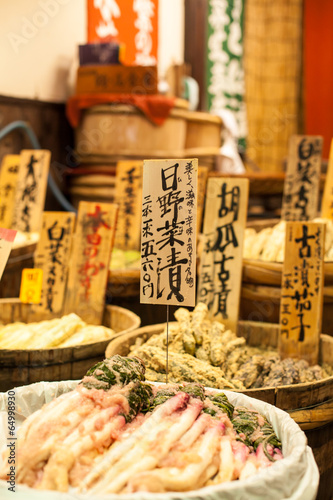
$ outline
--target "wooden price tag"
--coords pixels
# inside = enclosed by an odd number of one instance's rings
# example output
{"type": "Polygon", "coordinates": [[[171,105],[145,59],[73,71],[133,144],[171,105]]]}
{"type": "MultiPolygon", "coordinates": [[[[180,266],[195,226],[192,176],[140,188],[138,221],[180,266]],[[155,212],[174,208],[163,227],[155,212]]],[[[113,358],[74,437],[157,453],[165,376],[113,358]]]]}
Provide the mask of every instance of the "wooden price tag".
{"type": "Polygon", "coordinates": [[[291,357],[305,359],[312,365],[318,362],[320,332],[321,331],[323,293],[323,263],[325,239],[325,224],[317,223],[288,222],[286,226],[285,255],[282,279],[280,314],[279,354],[283,358],[291,357]]]}
{"type": "Polygon", "coordinates": [[[142,188],[142,183],[143,161],[122,161],[117,163],[116,182],[116,188],[115,203],[119,206],[116,231],[114,247],[123,250],[139,250],[140,246],[141,226],[141,210],[142,188]]]}
{"type": "Polygon", "coordinates": [[[0,227],[8,229],[12,227],[13,215],[18,173],[20,161],[20,155],[5,155],[1,163],[0,182],[0,227]]]}
{"type": "Polygon", "coordinates": [[[56,313],[61,313],[63,308],[64,298],[66,289],[72,239],[72,235],[75,221],[75,214],[64,212],[43,212],[42,227],[40,237],[34,257],[34,263],[35,267],[43,270],[43,281],[41,303],[34,310],[39,312],[56,313]]]}
{"type": "Polygon", "coordinates": [[[322,200],[321,213],[321,217],[332,220],[333,218],[333,138],[331,143],[329,159],[326,177],[324,191],[322,200]]]}
{"type": "Polygon", "coordinates": [[[248,202],[249,180],[238,178],[209,178],[207,185],[203,235],[203,249],[201,255],[197,301],[206,303],[209,309],[210,318],[223,322],[229,328],[236,332],[238,318],[242,271],[242,259],[244,232],[246,223],[248,202]]]}
{"type": "Polygon", "coordinates": [[[6,265],[10,254],[11,250],[17,231],[15,230],[4,228],[0,228],[0,278],[1,280],[6,265]]]}
{"type": "Polygon", "coordinates": [[[47,186],[47,180],[49,169],[51,154],[49,150],[21,150],[20,163],[17,181],[17,187],[15,199],[15,206],[13,222],[13,227],[18,230],[25,232],[39,232],[41,225],[47,186]]]}
{"type": "Polygon", "coordinates": [[[205,202],[206,187],[208,174],[208,167],[198,166],[198,191],[197,214],[197,238],[199,234],[202,226],[203,209],[205,202]]]}
{"type": "Polygon", "coordinates": [[[143,181],[142,217],[140,301],[144,303],[190,306],[195,306],[196,260],[196,216],[197,194],[197,179],[198,163],[197,159],[176,159],[172,160],[144,160],[143,181]]]}
{"type": "Polygon", "coordinates": [[[22,274],[20,292],[20,297],[21,302],[26,303],[35,304],[39,304],[41,300],[41,296],[43,280],[43,270],[35,268],[33,269],[23,269],[22,274]]]}
{"type": "Polygon", "coordinates": [[[69,272],[65,306],[66,313],[74,312],[89,324],[101,324],[105,302],[105,295],[111,254],[114,238],[118,206],[114,204],[91,202],[80,202],[78,211],[76,229],[69,272]]]}
{"type": "Polygon", "coordinates": [[[308,221],[317,217],[318,212],[319,186],[321,167],[321,159],[323,138],[320,136],[313,136],[299,135],[290,137],[289,146],[288,161],[284,188],[281,218],[288,221],[308,221]]]}

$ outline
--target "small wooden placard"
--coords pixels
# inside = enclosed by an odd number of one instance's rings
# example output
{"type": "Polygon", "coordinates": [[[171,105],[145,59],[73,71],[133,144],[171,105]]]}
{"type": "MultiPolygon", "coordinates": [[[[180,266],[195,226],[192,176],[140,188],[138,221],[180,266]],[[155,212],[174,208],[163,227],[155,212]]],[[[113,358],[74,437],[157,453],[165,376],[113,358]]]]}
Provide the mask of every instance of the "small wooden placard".
{"type": "Polygon", "coordinates": [[[144,160],[143,181],[142,217],[140,299],[141,303],[194,306],[195,304],[196,264],[196,216],[198,159],[169,159],[167,160],[144,160]]]}
{"type": "Polygon", "coordinates": [[[110,260],[115,231],[118,206],[114,204],[91,202],[80,202],[79,207],[71,260],[69,272],[65,306],[66,313],[74,312],[89,324],[101,324],[105,302],[105,297],[110,260]]]}
{"type": "Polygon", "coordinates": [[[35,268],[33,269],[26,268],[21,271],[22,273],[19,299],[20,298],[21,302],[31,304],[39,304],[41,300],[41,296],[43,279],[43,270],[35,268]]]}
{"type": "Polygon", "coordinates": [[[10,229],[12,226],[15,198],[20,160],[20,155],[5,155],[1,163],[0,182],[0,227],[10,229]]]}
{"type": "Polygon", "coordinates": [[[308,221],[317,217],[318,212],[319,186],[321,167],[321,159],[323,138],[319,136],[295,135],[290,138],[289,145],[288,161],[284,188],[281,219],[288,221],[308,221]]]}
{"type": "Polygon", "coordinates": [[[208,173],[208,167],[198,166],[198,192],[197,215],[197,238],[201,230],[203,214],[203,210],[205,202],[206,187],[207,183],[208,173]]]}
{"type": "Polygon", "coordinates": [[[330,152],[329,159],[326,176],[324,191],[322,200],[321,213],[321,217],[332,220],[333,218],[333,139],[332,139],[330,148],[330,152]]]}
{"type": "Polygon", "coordinates": [[[77,73],[76,94],[97,93],[107,92],[111,93],[134,94],[146,95],[149,94],[157,94],[157,85],[158,81],[157,74],[157,66],[126,66],[115,64],[113,65],[86,65],[78,68],[77,73]]]}
{"type": "Polygon", "coordinates": [[[57,313],[61,313],[63,309],[64,299],[66,289],[71,247],[75,220],[75,214],[64,212],[43,212],[42,227],[39,241],[34,256],[34,266],[43,270],[43,280],[41,302],[35,309],[36,312],[57,313]]]}
{"type": "Polygon", "coordinates": [[[236,332],[239,310],[242,269],[242,259],[244,232],[246,224],[249,187],[249,180],[238,178],[209,178],[207,185],[203,238],[203,249],[201,255],[197,301],[206,303],[208,307],[210,318],[223,322],[229,328],[236,332]]]}
{"type": "Polygon", "coordinates": [[[0,228],[0,278],[1,280],[6,265],[10,254],[11,250],[17,231],[15,230],[4,228],[0,228]]]}
{"type": "Polygon", "coordinates": [[[116,180],[116,188],[115,203],[119,206],[114,247],[123,250],[140,250],[141,224],[141,211],[142,189],[142,185],[143,161],[121,161],[117,163],[116,180]]]}
{"type": "Polygon", "coordinates": [[[47,186],[47,180],[49,169],[51,154],[49,150],[21,150],[20,163],[17,181],[17,187],[15,199],[15,206],[13,222],[13,227],[18,230],[25,232],[39,232],[41,225],[47,186]]]}
{"type": "Polygon", "coordinates": [[[288,222],[286,226],[285,255],[283,270],[280,312],[280,322],[279,353],[282,358],[297,358],[304,359],[312,365],[318,363],[320,331],[321,331],[323,295],[323,261],[325,241],[325,224],[310,222],[305,223],[299,222],[288,222]]]}

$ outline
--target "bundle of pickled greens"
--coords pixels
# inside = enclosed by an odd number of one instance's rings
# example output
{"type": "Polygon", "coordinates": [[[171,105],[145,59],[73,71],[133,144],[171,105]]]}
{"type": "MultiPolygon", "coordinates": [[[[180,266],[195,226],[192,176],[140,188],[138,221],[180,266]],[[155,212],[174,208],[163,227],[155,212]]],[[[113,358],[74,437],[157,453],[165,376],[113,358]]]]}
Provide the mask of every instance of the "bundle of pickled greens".
{"type": "Polygon", "coordinates": [[[103,326],[89,325],[83,321],[80,317],[73,313],[59,318],[31,323],[27,323],[18,322],[5,325],[0,325],[0,349],[43,349],[61,347],[68,347],[107,340],[112,338],[115,334],[113,330],[103,326]]]}
{"type": "MultiPolygon", "coordinates": [[[[19,429],[17,438],[16,481],[40,490],[87,492],[89,496],[110,493],[188,491],[233,480],[244,479],[282,459],[281,444],[268,420],[256,411],[233,406],[224,393],[208,390],[199,384],[183,384],[151,385],[145,381],[145,367],[139,358],[127,358],[116,355],[94,366],[73,391],[64,394],[47,404],[27,418],[19,429]]],[[[0,478],[6,480],[9,473],[8,452],[4,452],[0,478]]]]}
{"type": "MultiPolygon", "coordinates": [[[[333,369],[327,365],[322,367],[318,365],[311,366],[304,360],[280,359],[276,350],[249,346],[243,337],[239,337],[221,323],[209,319],[207,306],[199,302],[192,312],[184,308],[179,309],[174,313],[177,323],[169,327],[168,343],[169,351],[168,361],[169,381],[177,383],[184,380],[188,382],[197,381],[208,387],[243,390],[253,388],[268,387],[309,382],[326,378],[333,374],[333,369]]],[[[146,366],[146,379],[159,382],[165,381],[167,333],[165,328],[162,333],[154,335],[145,343],[142,338],[138,338],[135,345],[131,347],[131,354],[143,360],[146,366]]]]}

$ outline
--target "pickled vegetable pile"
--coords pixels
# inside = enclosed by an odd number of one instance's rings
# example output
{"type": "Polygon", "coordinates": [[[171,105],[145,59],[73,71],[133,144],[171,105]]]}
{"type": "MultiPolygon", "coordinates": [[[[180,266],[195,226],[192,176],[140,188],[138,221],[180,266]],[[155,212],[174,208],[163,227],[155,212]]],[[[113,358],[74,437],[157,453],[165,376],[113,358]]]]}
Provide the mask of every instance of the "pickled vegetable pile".
{"type": "MultiPolygon", "coordinates": [[[[256,411],[232,405],[224,393],[205,389],[199,384],[171,384],[156,386],[145,383],[145,367],[139,359],[117,356],[107,359],[92,368],[73,391],[64,394],[47,404],[27,418],[19,430],[17,444],[16,481],[37,489],[48,490],[86,492],[90,495],[112,493],[187,491],[214,484],[246,478],[282,459],[281,444],[269,421],[256,411]]],[[[8,472],[8,452],[4,451],[0,478],[6,480],[8,472]]]]}

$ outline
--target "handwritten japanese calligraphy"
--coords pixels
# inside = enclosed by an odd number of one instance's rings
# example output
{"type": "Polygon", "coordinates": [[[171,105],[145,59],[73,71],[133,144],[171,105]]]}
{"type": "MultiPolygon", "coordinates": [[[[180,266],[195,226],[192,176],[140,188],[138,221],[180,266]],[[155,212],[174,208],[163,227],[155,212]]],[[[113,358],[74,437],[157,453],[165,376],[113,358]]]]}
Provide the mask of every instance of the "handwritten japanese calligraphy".
{"type": "Polygon", "coordinates": [[[333,138],[331,143],[329,159],[327,171],[326,176],[324,191],[322,201],[321,212],[321,216],[328,219],[333,220],[333,138]]]}
{"type": "Polygon", "coordinates": [[[282,211],[282,219],[293,221],[306,221],[314,219],[317,215],[318,211],[319,185],[321,166],[322,137],[318,136],[292,136],[290,139],[287,170],[284,188],[282,211]]]}
{"type": "Polygon", "coordinates": [[[43,270],[43,281],[41,302],[38,308],[39,312],[43,311],[49,314],[58,313],[62,312],[67,280],[75,217],[74,213],[58,212],[43,212],[41,233],[34,257],[34,266],[43,270]]]}
{"type": "Polygon", "coordinates": [[[75,312],[90,324],[100,324],[102,319],[110,258],[113,244],[118,206],[114,204],[87,202],[80,202],[70,268],[69,273],[65,311],[70,312],[75,312]]]}
{"type": "Polygon", "coordinates": [[[199,283],[197,300],[207,304],[211,317],[227,324],[228,328],[236,328],[238,319],[239,303],[242,269],[242,254],[243,238],[246,221],[249,183],[248,179],[214,178],[208,178],[204,223],[203,250],[201,254],[200,263],[199,283]]]}
{"type": "Polygon", "coordinates": [[[8,229],[12,227],[13,214],[18,173],[20,161],[20,155],[5,155],[1,163],[0,182],[0,227],[8,229]]]}
{"type": "Polygon", "coordinates": [[[15,197],[15,208],[13,222],[13,227],[24,232],[39,232],[41,225],[45,198],[46,194],[47,182],[51,153],[47,150],[22,150],[20,157],[20,162],[17,181],[17,187],[15,197]]]}
{"type": "Polygon", "coordinates": [[[115,203],[119,206],[116,231],[114,247],[124,250],[139,250],[140,246],[141,212],[142,186],[142,181],[143,161],[123,161],[117,163],[115,203]]]}
{"type": "Polygon", "coordinates": [[[312,364],[318,363],[319,341],[321,325],[323,282],[323,264],[325,229],[325,224],[317,223],[287,222],[285,256],[282,280],[280,319],[280,331],[279,346],[280,354],[283,358],[288,357],[304,358],[312,364]]]}
{"type": "Polygon", "coordinates": [[[140,299],[142,303],[154,303],[195,306],[195,293],[196,233],[197,170],[198,172],[197,159],[191,160],[149,160],[144,162],[142,214],[141,239],[141,295],[140,299]]]}

